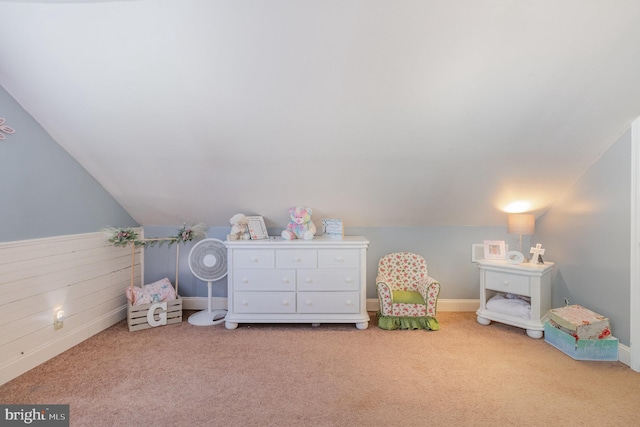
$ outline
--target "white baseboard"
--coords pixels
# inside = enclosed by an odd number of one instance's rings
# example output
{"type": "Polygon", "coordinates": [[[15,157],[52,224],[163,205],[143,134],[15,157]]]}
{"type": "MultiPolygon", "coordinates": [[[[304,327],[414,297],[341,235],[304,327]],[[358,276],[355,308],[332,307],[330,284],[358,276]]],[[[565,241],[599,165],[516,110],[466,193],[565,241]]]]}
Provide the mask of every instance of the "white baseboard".
{"type": "MultiPolygon", "coordinates": [[[[208,309],[208,297],[182,297],[183,301],[183,310],[204,310],[208,309]]],[[[227,298],[216,297],[212,297],[212,310],[221,309],[227,309],[227,298]]]]}
{"type": "MultiPolygon", "coordinates": [[[[437,311],[448,312],[475,312],[479,307],[480,303],[478,299],[438,299],[437,311]]],[[[203,310],[208,309],[208,297],[183,297],[183,309],[190,310],[203,310]]],[[[227,309],[227,299],[220,297],[212,297],[212,309],[227,309]]],[[[375,312],[379,310],[379,302],[377,298],[371,298],[366,300],[367,311],[371,312],[375,312]]]]}
{"type": "Polygon", "coordinates": [[[630,347],[620,344],[619,343],[618,350],[618,360],[622,363],[630,367],[631,365],[631,354],[630,347]]]}
{"type": "Polygon", "coordinates": [[[34,351],[16,360],[13,360],[0,367],[0,385],[1,385],[19,376],[87,339],[126,318],[127,314],[127,307],[125,305],[90,322],[85,324],[81,327],[55,341],[50,342],[34,351]]]}

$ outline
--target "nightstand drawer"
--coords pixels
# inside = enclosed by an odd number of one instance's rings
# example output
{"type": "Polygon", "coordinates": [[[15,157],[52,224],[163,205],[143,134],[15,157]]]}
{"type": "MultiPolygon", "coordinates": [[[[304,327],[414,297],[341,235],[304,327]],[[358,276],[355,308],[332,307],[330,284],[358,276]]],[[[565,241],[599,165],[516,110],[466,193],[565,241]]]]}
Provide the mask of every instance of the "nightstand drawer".
{"type": "Polygon", "coordinates": [[[485,288],[493,290],[521,295],[530,296],[529,277],[512,274],[489,271],[486,271],[486,276],[485,288]]]}

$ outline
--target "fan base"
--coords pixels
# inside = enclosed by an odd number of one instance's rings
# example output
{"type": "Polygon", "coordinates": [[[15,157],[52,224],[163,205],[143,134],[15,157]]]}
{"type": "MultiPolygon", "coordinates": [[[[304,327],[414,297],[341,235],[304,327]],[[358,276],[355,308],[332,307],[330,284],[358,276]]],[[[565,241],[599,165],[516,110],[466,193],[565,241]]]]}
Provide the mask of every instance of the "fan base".
{"type": "Polygon", "coordinates": [[[210,326],[219,324],[224,322],[227,311],[225,310],[214,310],[212,311],[206,310],[193,314],[189,316],[188,321],[191,325],[198,326],[210,326]]]}

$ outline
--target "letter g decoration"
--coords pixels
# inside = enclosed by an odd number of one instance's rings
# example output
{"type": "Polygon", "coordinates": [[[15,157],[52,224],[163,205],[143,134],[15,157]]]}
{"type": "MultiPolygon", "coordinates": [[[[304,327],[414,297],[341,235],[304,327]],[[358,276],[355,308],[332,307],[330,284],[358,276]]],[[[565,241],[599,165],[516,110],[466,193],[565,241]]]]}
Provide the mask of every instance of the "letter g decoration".
{"type": "Polygon", "coordinates": [[[167,324],[167,301],[159,303],[154,303],[149,309],[147,315],[147,322],[151,327],[155,327],[167,324]],[[154,317],[155,313],[159,308],[164,311],[159,313],[159,320],[156,321],[154,317]]]}

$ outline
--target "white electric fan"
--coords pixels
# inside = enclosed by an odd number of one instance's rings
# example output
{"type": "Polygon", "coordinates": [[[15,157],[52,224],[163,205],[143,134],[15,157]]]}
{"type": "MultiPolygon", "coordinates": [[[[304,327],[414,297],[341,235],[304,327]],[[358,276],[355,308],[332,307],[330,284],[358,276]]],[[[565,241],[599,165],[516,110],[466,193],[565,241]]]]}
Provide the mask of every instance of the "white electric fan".
{"type": "Polygon", "coordinates": [[[215,325],[224,322],[227,310],[212,310],[212,282],[222,279],[227,275],[227,252],[223,241],[213,238],[207,238],[196,243],[190,251],[188,259],[190,268],[193,274],[199,279],[207,282],[208,292],[208,309],[194,314],[188,318],[188,322],[193,325],[200,326],[206,326],[215,325]]]}

